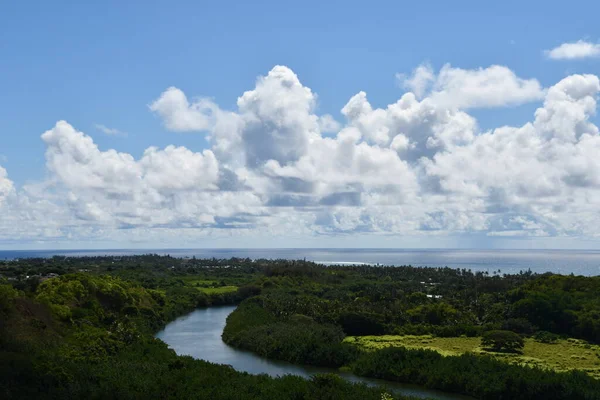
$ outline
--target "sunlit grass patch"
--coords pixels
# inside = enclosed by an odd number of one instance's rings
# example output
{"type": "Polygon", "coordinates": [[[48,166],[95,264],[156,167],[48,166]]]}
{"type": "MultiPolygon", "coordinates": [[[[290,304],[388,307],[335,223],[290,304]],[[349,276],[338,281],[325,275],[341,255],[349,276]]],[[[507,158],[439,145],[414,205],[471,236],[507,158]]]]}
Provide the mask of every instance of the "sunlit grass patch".
{"type": "Polygon", "coordinates": [[[202,279],[198,279],[193,277],[188,277],[190,278],[184,279],[186,285],[193,287],[198,290],[204,293],[209,294],[216,294],[234,292],[238,290],[238,286],[232,285],[227,285],[222,282],[215,280],[202,279]]]}
{"type": "Polygon", "coordinates": [[[216,294],[233,292],[237,291],[238,287],[236,286],[224,286],[220,287],[211,287],[207,288],[203,287],[198,287],[199,290],[207,294],[216,294]]]}
{"type": "Polygon", "coordinates": [[[197,279],[193,277],[189,277],[191,278],[183,278],[184,282],[188,285],[195,286],[207,286],[214,285],[218,284],[218,281],[214,280],[197,279]]]}
{"type": "Polygon", "coordinates": [[[433,337],[429,335],[420,336],[406,335],[401,336],[391,335],[375,336],[348,337],[344,340],[368,350],[374,350],[390,346],[402,346],[414,349],[430,349],[447,356],[458,355],[469,352],[480,354],[488,354],[507,362],[552,369],[559,371],[578,369],[586,372],[592,376],[600,379],[600,346],[589,344],[585,341],[574,339],[559,340],[556,344],[549,344],[537,342],[532,339],[526,339],[523,354],[496,353],[484,351],[480,346],[481,339],[477,337],[453,337],[449,338],[433,337]]]}

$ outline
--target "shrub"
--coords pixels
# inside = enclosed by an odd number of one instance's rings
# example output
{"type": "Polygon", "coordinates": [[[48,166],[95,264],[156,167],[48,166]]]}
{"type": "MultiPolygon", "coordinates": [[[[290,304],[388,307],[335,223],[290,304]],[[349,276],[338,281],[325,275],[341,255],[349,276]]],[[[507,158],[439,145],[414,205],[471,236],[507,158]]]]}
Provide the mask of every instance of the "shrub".
{"type": "Polygon", "coordinates": [[[524,341],[521,336],[511,331],[497,330],[485,332],[481,340],[482,347],[492,348],[495,351],[517,352],[522,350],[524,346],[524,341]]]}
{"type": "Polygon", "coordinates": [[[544,343],[556,343],[560,338],[560,336],[556,334],[550,332],[544,331],[540,331],[535,334],[534,339],[539,342],[544,343]]]}

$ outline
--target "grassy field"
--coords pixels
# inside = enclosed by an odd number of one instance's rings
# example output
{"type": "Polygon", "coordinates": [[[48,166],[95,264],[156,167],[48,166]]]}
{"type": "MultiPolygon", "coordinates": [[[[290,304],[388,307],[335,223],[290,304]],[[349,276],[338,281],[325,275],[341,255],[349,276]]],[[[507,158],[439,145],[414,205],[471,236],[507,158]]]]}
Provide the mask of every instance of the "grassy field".
{"type": "Polygon", "coordinates": [[[215,280],[212,280],[198,279],[194,277],[187,277],[182,279],[187,285],[194,286],[209,286],[216,285],[219,283],[215,280]]]}
{"type": "Polygon", "coordinates": [[[223,286],[221,287],[198,287],[197,289],[207,294],[215,294],[233,292],[237,291],[238,287],[236,286],[223,286]]]}
{"type": "Polygon", "coordinates": [[[409,348],[422,348],[434,350],[444,355],[457,355],[469,352],[480,354],[488,354],[508,362],[541,367],[562,371],[577,369],[584,371],[596,378],[600,379],[600,346],[588,344],[584,341],[573,339],[561,340],[554,344],[546,344],[537,342],[532,339],[526,339],[523,354],[492,353],[482,350],[480,346],[480,338],[457,337],[451,338],[441,338],[428,335],[422,336],[413,336],[409,335],[401,336],[386,335],[382,336],[347,337],[344,341],[352,343],[367,349],[376,349],[389,346],[403,346],[409,348]]]}
{"type": "Polygon", "coordinates": [[[195,277],[188,277],[183,279],[186,285],[193,287],[207,294],[214,294],[234,292],[238,289],[238,286],[214,280],[203,279],[199,279],[195,277]]]}

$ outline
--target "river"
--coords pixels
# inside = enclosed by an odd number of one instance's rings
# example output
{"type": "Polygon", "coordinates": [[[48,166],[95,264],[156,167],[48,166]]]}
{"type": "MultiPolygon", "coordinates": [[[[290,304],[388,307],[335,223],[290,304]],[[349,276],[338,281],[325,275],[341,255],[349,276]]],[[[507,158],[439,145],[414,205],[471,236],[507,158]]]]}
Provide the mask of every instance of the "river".
{"type": "Polygon", "coordinates": [[[168,344],[178,355],[187,355],[214,363],[231,365],[236,370],[253,374],[267,374],[271,376],[281,376],[287,374],[309,377],[317,373],[335,373],[349,381],[360,382],[373,386],[385,386],[389,391],[421,398],[444,400],[466,400],[472,398],[427,389],[420,386],[401,384],[356,376],[350,373],[340,371],[330,368],[297,365],[263,358],[250,352],[239,350],[229,346],[222,341],[221,335],[225,326],[227,316],[234,310],[236,306],[221,306],[201,309],[196,310],[169,323],[169,324],[155,336],[168,344]]]}

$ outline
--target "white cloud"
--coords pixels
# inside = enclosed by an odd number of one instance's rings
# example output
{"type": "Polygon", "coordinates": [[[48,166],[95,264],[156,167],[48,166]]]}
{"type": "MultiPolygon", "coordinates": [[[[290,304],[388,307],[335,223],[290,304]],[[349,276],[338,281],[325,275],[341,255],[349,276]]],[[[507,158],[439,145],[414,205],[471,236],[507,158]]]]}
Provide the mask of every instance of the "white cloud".
{"type": "Polygon", "coordinates": [[[239,115],[243,123],[239,132],[245,154],[246,164],[249,168],[259,167],[269,160],[274,160],[284,164],[296,161],[307,152],[311,136],[318,134],[319,130],[318,118],[312,113],[315,106],[316,98],[310,89],[303,86],[296,75],[289,68],[281,66],[275,66],[266,77],[259,78],[255,89],[244,93],[237,101],[239,115]]]}
{"type": "Polygon", "coordinates": [[[347,117],[349,125],[357,130],[365,141],[382,146],[390,146],[393,142],[393,148],[399,151],[403,159],[413,162],[423,156],[431,156],[437,149],[450,147],[470,141],[476,129],[476,121],[470,116],[464,112],[451,108],[440,107],[428,98],[418,102],[413,93],[406,93],[396,103],[389,105],[384,109],[373,109],[367,98],[366,93],[361,92],[351,98],[341,111],[347,117]]]}
{"type": "Polygon", "coordinates": [[[319,126],[320,131],[323,133],[334,133],[340,130],[341,126],[341,124],[336,121],[331,115],[327,114],[320,116],[318,120],[319,126]]]}
{"type": "Polygon", "coordinates": [[[568,77],[549,89],[543,106],[536,111],[534,121],[519,127],[504,127],[475,136],[471,143],[435,155],[432,159],[424,160],[425,174],[435,179],[441,192],[453,198],[478,199],[483,201],[482,211],[504,214],[511,212],[525,213],[530,218],[545,221],[543,229],[535,229],[537,233],[548,232],[567,234],[573,231],[573,223],[582,224],[584,214],[588,219],[594,207],[592,203],[600,191],[600,159],[591,155],[600,149],[600,138],[597,127],[588,120],[595,114],[597,93],[600,89],[598,78],[592,75],[577,75],[568,77]]]}
{"type": "Polygon", "coordinates": [[[363,91],[352,97],[342,109],[343,124],[316,112],[317,97],[289,68],[277,65],[238,98],[236,110],[225,110],[207,100],[188,101],[181,89],[169,88],[150,106],[169,130],[206,132],[211,147],[198,153],[184,147],[148,148],[138,160],[128,153],[99,149],[92,139],[62,120],[43,135],[49,180],[40,185],[28,185],[17,192],[0,167],[0,199],[5,198],[0,227],[18,238],[93,239],[134,237],[138,242],[163,237],[190,241],[210,237],[267,237],[354,234],[371,234],[428,236],[464,233],[492,236],[599,236],[600,216],[597,212],[600,196],[600,135],[592,120],[597,108],[600,80],[594,75],[571,75],[544,91],[535,79],[522,79],[505,67],[467,70],[445,66],[436,76],[427,65],[415,71],[407,87],[419,93],[408,92],[395,102],[383,108],[373,107],[363,91]],[[483,133],[467,108],[498,107],[543,99],[530,122],[519,126],[506,125],[483,133]],[[13,229],[18,220],[26,221],[13,229]]]}
{"type": "Polygon", "coordinates": [[[123,135],[123,136],[127,135],[127,133],[115,128],[110,128],[102,124],[94,124],[95,128],[104,133],[104,134],[116,136],[119,135],[123,135]]]}
{"type": "MultiPolygon", "coordinates": [[[[279,66],[266,77],[259,80],[256,89],[245,94],[257,104],[272,104],[271,96],[288,101],[285,111],[265,108],[266,113],[257,118],[255,110],[242,109],[234,114],[221,114],[225,120],[272,120],[274,115],[281,119],[275,131],[261,127],[261,134],[285,133],[287,112],[297,117],[296,124],[305,128],[280,136],[293,138],[297,131],[303,141],[296,156],[282,161],[268,154],[261,158],[260,170],[245,162],[240,177],[254,191],[271,200],[270,206],[284,204],[295,206],[333,205],[338,217],[351,204],[355,211],[352,215],[364,222],[361,229],[396,231],[399,224],[371,218],[379,206],[411,208],[411,226],[429,230],[461,231],[497,229],[493,211],[502,207],[515,214],[515,220],[537,217],[550,221],[545,215],[549,206],[539,199],[552,198],[553,206],[563,201],[560,195],[575,183],[591,183],[592,169],[597,165],[589,155],[585,157],[570,155],[568,161],[546,160],[549,144],[561,140],[578,141],[586,135],[597,135],[597,129],[588,120],[595,110],[596,77],[590,76],[572,76],[560,82],[546,93],[535,79],[521,79],[506,67],[496,66],[475,70],[465,70],[445,65],[436,77],[427,65],[417,69],[406,85],[426,96],[420,101],[411,92],[384,109],[374,109],[362,91],[349,100],[342,110],[348,121],[333,138],[323,138],[314,122],[320,118],[313,114],[314,94],[302,86],[291,71],[279,66]],[[475,118],[460,110],[465,108],[507,106],[545,98],[544,106],[537,110],[535,122],[521,127],[506,127],[480,134],[475,118]],[[297,89],[291,97],[280,87],[297,89]],[[541,180],[538,171],[548,171],[541,180]],[[568,175],[557,174],[561,171],[574,171],[568,175]],[[526,207],[527,201],[541,203],[526,207]],[[287,78],[291,76],[289,85],[282,85],[287,78]]],[[[550,231],[568,232],[569,228],[547,222],[538,229],[526,229],[527,234],[543,235],[550,231]]],[[[247,127],[237,121],[239,153],[246,153],[247,127]]],[[[339,224],[339,217],[319,219],[323,221],[339,224]]],[[[588,145],[579,150],[595,151],[588,145]]]]}
{"type": "Polygon", "coordinates": [[[541,86],[537,79],[526,79],[520,78],[511,70],[505,66],[495,65],[489,67],[470,70],[453,67],[447,64],[442,67],[436,77],[429,65],[423,65],[417,68],[406,82],[418,97],[422,97],[426,94],[430,100],[439,107],[461,109],[500,107],[517,105],[543,99],[544,93],[541,86]]]}
{"type": "Polygon", "coordinates": [[[136,160],[129,154],[113,150],[101,151],[89,136],[77,131],[65,121],[59,121],[54,128],[44,133],[41,137],[47,146],[46,154],[47,168],[53,175],[58,185],[68,192],[67,203],[84,219],[130,224],[163,224],[174,223],[179,217],[189,219],[190,223],[214,222],[214,215],[207,211],[208,206],[191,205],[187,202],[200,201],[209,194],[204,193],[216,190],[219,177],[218,161],[212,151],[206,150],[199,154],[182,147],[169,146],[162,150],[154,147],[148,148],[140,159],[136,160]]]}
{"type": "Polygon", "coordinates": [[[406,77],[404,74],[396,74],[397,79],[401,82],[403,86],[413,92],[418,98],[422,98],[436,79],[434,72],[430,64],[422,64],[415,69],[410,77],[406,77]]]}
{"type": "Polygon", "coordinates": [[[576,41],[578,42],[565,43],[545,52],[548,57],[555,60],[567,60],[588,58],[600,56],[600,44],[590,42],[582,40],[576,41]]]}
{"type": "Polygon", "coordinates": [[[79,188],[87,190],[99,189],[117,195],[130,195],[136,190],[153,190],[159,192],[174,190],[205,189],[215,189],[218,176],[218,162],[211,150],[206,150],[201,153],[195,153],[183,147],[168,146],[163,150],[153,147],[147,149],[140,160],[136,161],[130,154],[118,152],[114,150],[100,151],[90,136],[77,131],[65,121],[58,121],[54,128],[44,133],[41,137],[47,146],[46,157],[48,169],[70,188],[79,188]]]}
{"type": "Polygon", "coordinates": [[[14,188],[13,182],[8,178],[8,176],[7,172],[4,168],[0,166],[0,205],[1,205],[6,197],[13,192],[14,188]]]}
{"type": "Polygon", "coordinates": [[[176,131],[201,131],[209,129],[212,125],[211,111],[216,107],[210,100],[202,98],[190,103],[184,93],[179,89],[174,87],[170,87],[162,93],[160,97],[149,106],[150,110],[158,114],[163,120],[166,127],[171,130],[176,131]]]}

